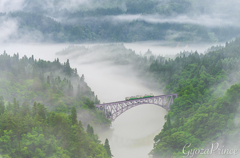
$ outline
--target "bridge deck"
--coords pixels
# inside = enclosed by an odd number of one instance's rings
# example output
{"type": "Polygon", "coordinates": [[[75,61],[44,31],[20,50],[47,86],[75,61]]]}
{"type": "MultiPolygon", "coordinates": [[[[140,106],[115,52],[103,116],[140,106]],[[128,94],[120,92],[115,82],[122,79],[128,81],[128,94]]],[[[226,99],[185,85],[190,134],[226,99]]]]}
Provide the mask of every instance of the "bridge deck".
{"type": "Polygon", "coordinates": [[[113,121],[124,112],[132,108],[142,104],[154,104],[159,106],[167,110],[170,110],[170,106],[172,105],[173,101],[173,99],[178,97],[178,93],[176,93],[172,94],[162,95],[150,97],[144,98],[135,99],[131,100],[126,100],[114,102],[105,103],[101,104],[95,105],[97,109],[104,111],[105,116],[111,120],[112,121],[113,121]]]}
{"type": "MultiPolygon", "coordinates": [[[[111,102],[101,104],[97,104],[96,106],[100,105],[109,104],[120,103],[128,101],[132,101],[142,99],[148,99],[146,98],[138,98],[140,99],[126,100],[121,101],[111,102]]],[[[165,96],[178,95],[178,93],[174,93],[172,94],[161,95],[157,96],[149,97],[147,98],[161,97],[165,96]]]]}

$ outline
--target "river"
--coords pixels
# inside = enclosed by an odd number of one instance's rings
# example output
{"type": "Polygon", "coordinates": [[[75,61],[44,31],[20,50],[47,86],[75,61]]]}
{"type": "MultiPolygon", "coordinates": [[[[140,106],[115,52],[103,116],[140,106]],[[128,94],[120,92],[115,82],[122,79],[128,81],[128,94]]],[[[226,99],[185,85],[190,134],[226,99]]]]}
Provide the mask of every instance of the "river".
{"type": "MultiPolygon", "coordinates": [[[[85,75],[85,79],[88,84],[102,102],[110,102],[124,100],[126,96],[142,95],[152,93],[155,95],[159,95],[163,94],[161,89],[150,89],[144,85],[142,80],[137,77],[136,72],[132,71],[128,66],[115,66],[108,62],[94,62],[95,57],[91,56],[78,57],[72,56],[58,56],[55,53],[67,47],[70,44],[35,44],[37,43],[29,44],[4,44],[0,44],[0,50],[2,54],[4,50],[11,55],[18,52],[20,56],[26,55],[29,57],[33,54],[36,59],[41,58],[41,59],[53,61],[57,56],[61,62],[65,62],[69,58],[71,67],[77,68],[79,75],[83,74],[85,75]]],[[[140,105],[127,111],[118,117],[112,124],[111,131],[103,133],[99,133],[100,139],[104,142],[105,138],[108,138],[110,143],[112,153],[115,158],[147,158],[149,157],[148,153],[153,149],[153,139],[156,134],[160,132],[165,121],[164,118],[167,112],[163,108],[153,105],[140,105]]],[[[149,49],[155,54],[175,54],[185,50],[197,50],[202,52],[213,44],[181,44],[177,43],[169,45],[162,45],[157,42],[146,43],[124,43],[125,47],[136,51],[136,53],[144,53],[149,49]]],[[[88,46],[97,45],[95,44],[83,44],[88,46]]]]}

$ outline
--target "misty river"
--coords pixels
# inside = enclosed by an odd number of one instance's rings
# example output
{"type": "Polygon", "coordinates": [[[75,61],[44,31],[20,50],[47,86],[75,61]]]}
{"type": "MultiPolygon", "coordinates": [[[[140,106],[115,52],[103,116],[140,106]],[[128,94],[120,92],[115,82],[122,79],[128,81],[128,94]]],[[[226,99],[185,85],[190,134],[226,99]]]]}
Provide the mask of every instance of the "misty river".
{"type": "MultiPolygon", "coordinates": [[[[62,56],[56,55],[56,52],[60,51],[69,46],[71,44],[0,44],[0,50],[2,54],[5,49],[8,54],[12,55],[18,52],[21,57],[25,55],[29,57],[34,54],[35,59],[41,58],[41,59],[53,61],[55,58],[59,58],[61,63],[65,62],[69,58],[71,67],[77,68],[79,75],[84,74],[85,80],[98,97],[102,103],[125,100],[125,97],[152,93],[155,95],[160,95],[164,93],[159,89],[150,89],[143,84],[144,83],[141,79],[137,78],[137,73],[127,66],[115,66],[108,62],[94,62],[96,57],[90,55],[80,56],[62,56]]],[[[149,158],[148,154],[153,148],[153,139],[160,131],[165,121],[164,116],[166,115],[167,111],[162,108],[155,105],[141,105],[127,111],[118,117],[112,124],[111,131],[103,133],[98,133],[99,137],[102,142],[107,138],[109,139],[111,150],[115,158],[149,158]]],[[[136,53],[140,53],[144,54],[149,48],[153,54],[159,54],[163,55],[176,54],[184,50],[198,50],[198,52],[204,52],[209,46],[213,45],[212,43],[206,44],[183,44],[161,45],[157,42],[153,43],[148,43],[127,43],[123,45],[129,49],[135,50],[136,53]]],[[[83,44],[86,46],[90,47],[94,44],[83,44]]]]}

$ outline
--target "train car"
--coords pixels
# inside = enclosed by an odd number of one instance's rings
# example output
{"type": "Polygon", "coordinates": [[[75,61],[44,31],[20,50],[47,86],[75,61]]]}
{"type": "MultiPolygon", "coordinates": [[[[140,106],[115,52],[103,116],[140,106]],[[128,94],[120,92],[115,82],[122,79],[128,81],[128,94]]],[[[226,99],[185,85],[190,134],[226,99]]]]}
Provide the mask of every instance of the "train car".
{"type": "Polygon", "coordinates": [[[155,96],[151,93],[152,94],[146,94],[143,96],[140,95],[128,97],[125,98],[126,101],[131,100],[139,99],[144,98],[154,97],[155,96]]]}
{"type": "Polygon", "coordinates": [[[137,96],[131,96],[129,100],[133,100],[138,99],[137,96]]]}
{"type": "Polygon", "coordinates": [[[152,94],[146,94],[142,97],[145,98],[153,97],[155,96],[151,93],[152,94]]]}

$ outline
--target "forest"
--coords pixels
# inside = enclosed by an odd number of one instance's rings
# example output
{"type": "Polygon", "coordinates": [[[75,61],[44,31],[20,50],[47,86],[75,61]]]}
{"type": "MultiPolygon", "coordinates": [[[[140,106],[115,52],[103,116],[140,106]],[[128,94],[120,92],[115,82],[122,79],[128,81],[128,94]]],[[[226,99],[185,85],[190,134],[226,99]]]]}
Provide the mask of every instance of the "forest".
{"type": "Polygon", "coordinates": [[[91,158],[92,157],[107,158],[112,157],[108,140],[106,140],[104,146],[99,140],[92,126],[97,125],[101,125],[104,129],[109,128],[110,121],[104,117],[103,113],[95,108],[94,104],[101,103],[84,81],[84,74],[80,78],[76,70],[70,67],[69,60],[62,64],[57,58],[54,62],[34,59],[34,56],[28,58],[25,56],[20,59],[18,54],[11,56],[4,52],[0,57],[0,69],[1,73],[0,80],[1,85],[0,92],[0,152],[4,158],[17,157],[27,158],[38,157],[62,157],[66,158],[75,157],[91,158]],[[87,118],[86,112],[89,116],[87,118]]]}
{"type": "Polygon", "coordinates": [[[170,59],[164,63],[156,60],[149,68],[149,73],[152,74],[159,84],[159,86],[165,88],[165,93],[178,93],[179,97],[175,99],[171,109],[165,117],[166,121],[161,132],[154,138],[155,143],[154,148],[151,153],[155,157],[179,157],[183,155],[182,150],[187,143],[191,143],[195,149],[200,149],[220,140],[226,146],[236,149],[239,147],[239,132],[240,128],[238,123],[240,118],[238,114],[239,110],[240,87],[239,80],[240,76],[239,67],[240,39],[238,38],[235,40],[230,42],[226,42],[226,46],[204,54],[198,54],[198,52],[190,53],[187,56],[185,52],[180,54],[174,59],[170,59]]]}
{"type": "MultiPolygon", "coordinates": [[[[111,139],[115,131],[123,129],[112,128],[112,122],[105,117],[105,113],[94,106],[101,103],[97,95],[105,96],[113,100],[119,95],[125,95],[131,87],[133,89],[139,86],[139,94],[150,89],[162,94],[178,93],[178,97],[174,101],[164,118],[158,122],[158,133],[154,138],[152,148],[148,154],[154,158],[177,158],[185,156],[182,150],[187,143],[192,145],[184,151],[207,148],[213,143],[218,142],[224,144],[225,148],[238,149],[240,142],[240,106],[240,70],[240,28],[239,11],[240,1],[236,0],[131,0],[47,0],[2,0],[0,4],[0,45],[1,49],[0,58],[0,158],[80,158],[112,158],[115,154],[111,152],[111,139]],[[58,49],[55,55],[59,57],[52,61],[47,61],[48,57],[37,59],[32,55],[19,56],[22,47],[29,48],[37,43],[42,47],[53,44],[55,48],[60,45],[71,45],[63,50],[58,49]],[[105,88],[99,89],[87,84],[84,73],[72,67],[75,63],[86,72],[112,74],[103,79],[96,75],[87,76],[105,88]],[[179,48],[198,48],[205,44],[221,44],[225,45],[213,46],[204,52],[194,51],[185,51],[172,55],[166,48],[170,48],[176,52],[179,48]],[[106,87],[110,85],[110,79],[117,81],[119,92],[117,95],[114,91],[105,94],[106,87]],[[104,138],[104,142],[98,131],[110,131],[109,140],[104,138]],[[126,44],[132,45],[136,44],[137,49],[127,49],[126,44]],[[144,47],[145,43],[150,43],[147,52],[144,47]],[[155,54],[150,51],[155,48],[159,48],[155,54]],[[9,54],[3,49],[10,48],[9,54]],[[60,57],[64,58],[64,62],[60,61],[60,57]],[[138,53],[140,49],[146,52],[138,53]],[[91,63],[97,67],[90,67],[91,63]],[[93,92],[94,87],[98,94],[93,92]],[[160,123],[164,120],[163,127],[160,123]],[[71,57],[74,62],[67,57],[71,57]]],[[[128,155],[132,151],[142,152],[140,147],[118,150],[113,144],[112,151],[126,151],[128,155]]],[[[213,155],[194,155],[201,158],[208,158],[213,155]]],[[[152,119],[150,125],[157,121],[152,119]]],[[[138,123],[144,125],[144,121],[138,123]]],[[[132,124],[134,131],[136,126],[132,124]]]]}
{"type": "Polygon", "coordinates": [[[23,41],[27,42],[30,40],[40,42],[70,42],[74,43],[83,42],[130,42],[154,40],[165,41],[194,42],[222,42],[235,37],[240,34],[240,28],[236,25],[232,25],[228,19],[236,18],[235,14],[228,18],[224,17],[214,17],[211,12],[212,8],[198,6],[202,3],[200,1],[194,2],[187,0],[168,0],[164,1],[150,0],[146,1],[140,0],[129,1],[129,0],[111,2],[107,0],[102,3],[92,0],[87,3],[76,5],[76,8],[68,7],[66,0],[55,1],[44,2],[50,4],[47,7],[44,3],[36,0],[33,1],[25,0],[22,8],[18,10],[14,10],[10,12],[1,11],[0,18],[4,21],[15,23],[17,34],[13,33],[9,35],[8,40],[17,41],[23,41]],[[205,20],[201,23],[197,22],[200,20],[205,20]],[[195,20],[198,16],[200,19],[195,20]]]}
{"type": "Polygon", "coordinates": [[[74,46],[70,46],[66,49],[58,53],[62,55],[70,54],[78,51],[80,55],[93,53],[98,49],[98,53],[106,51],[104,60],[109,60],[115,65],[131,65],[134,70],[140,72],[140,77],[149,83],[156,83],[159,89],[164,89],[164,94],[178,93],[178,98],[175,99],[171,109],[165,117],[166,121],[161,132],[154,138],[154,148],[150,153],[154,158],[171,157],[179,157],[183,156],[182,149],[187,143],[191,143],[195,149],[201,149],[213,143],[221,141],[225,145],[234,149],[238,149],[239,139],[239,123],[240,119],[238,114],[239,110],[240,86],[239,82],[240,78],[240,74],[239,70],[240,66],[239,62],[240,38],[225,43],[225,46],[213,46],[203,53],[183,51],[170,58],[166,56],[153,55],[149,49],[144,55],[137,54],[130,49],[126,49],[122,44],[111,44],[94,46],[90,48],[74,46]]]}
{"type": "MultiPolygon", "coordinates": [[[[114,24],[108,20],[102,19],[86,20],[82,19],[76,19],[77,23],[68,22],[69,18],[66,18],[66,23],[65,21],[61,23],[56,21],[51,18],[44,15],[34,13],[22,12],[15,12],[5,15],[10,18],[18,21],[20,31],[16,38],[14,34],[11,38],[13,40],[21,37],[28,32],[36,31],[41,33],[42,39],[40,39],[40,42],[46,42],[50,41],[61,42],[87,42],[89,41],[96,42],[100,41],[105,42],[129,42],[149,40],[165,40],[168,36],[169,30],[180,32],[185,32],[184,35],[173,40],[180,41],[198,41],[198,39],[210,41],[215,40],[211,35],[206,27],[197,25],[185,24],[165,23],[153,24],[140,20],[136,20],[129,23],[118,23],[114,24]]],[[[229,33],[231,34],[237,30],[234,27],[229,33]]],[[[220,32],[226,31],[224,29],[220,29],[220,32]]],[[[71,17],[74,19],[76,17],[71,17]]],[[[78,18],[80,17],[76,15],[78,18]]]]}
{"type": "MultiPolygon", "coordinates": [[[[1,153],[6,157],[39,157],[39,155],[51,157],[59,157],[58,153],[64,157],[73,157],[81,154],[85,157],[111,157],[111,152],[108,140],[106,140],[105,145],[101,144],[92,126],[98,125],[105,129],[109,128],[111,122],[105,118],[103,112],[97,110],[94,105],[100,103],[98,98],[86,83],[83,74],[79,77],[77,69],[71,68],[69,59],[62,64],[57,57],[53,62],[35,59],[33,56],[19,58],[18,54],[11,56],[5,52],[0,56],[1,86],[0,92],[1,98],[1,109],[0,107],[1,119],[0,125],[1,133],[1,153]],[[50,142],[55,142],[55,146],[50,148],[48,146],[50,142]],[[84,150],[76,150],[76,146],[84,150]],[[95,148],[88,148],[90,144],[95,148]]],[[[175,99],[171,109],[165,117],[166,121],[161,132],[154,139],[154,148],[150,153],[154,158],[167,157],[179,157],[183,156],[182,149],[184,145],[190,142],[195,149],[201,149],[217,141],[221,141],[227,146],[233,148],[238,148],[239,126],[239,101],[240,91],[239,53],[240,37],[230,42],[226,42],[225,46],[210,47],[205,54],[185,51],[176,54],[174,58],[153,55],[149,49],[144,55],[137,54],[130,49],[126,49],[122,44],[110,44],[88,48],[81,46],[70,46],[56,54],[63,56],[79,51],[79,56],[86,54],[93,53],[97,50],[100,52],[111,52],[98,60],[106,60],[110,61],[115,65],[131,65],[133,69],[141,73],[140,77],[150,83],[156,83],[159,89],[164,89],[164,94],[178,93],[178,98],[175,99]]]]}

